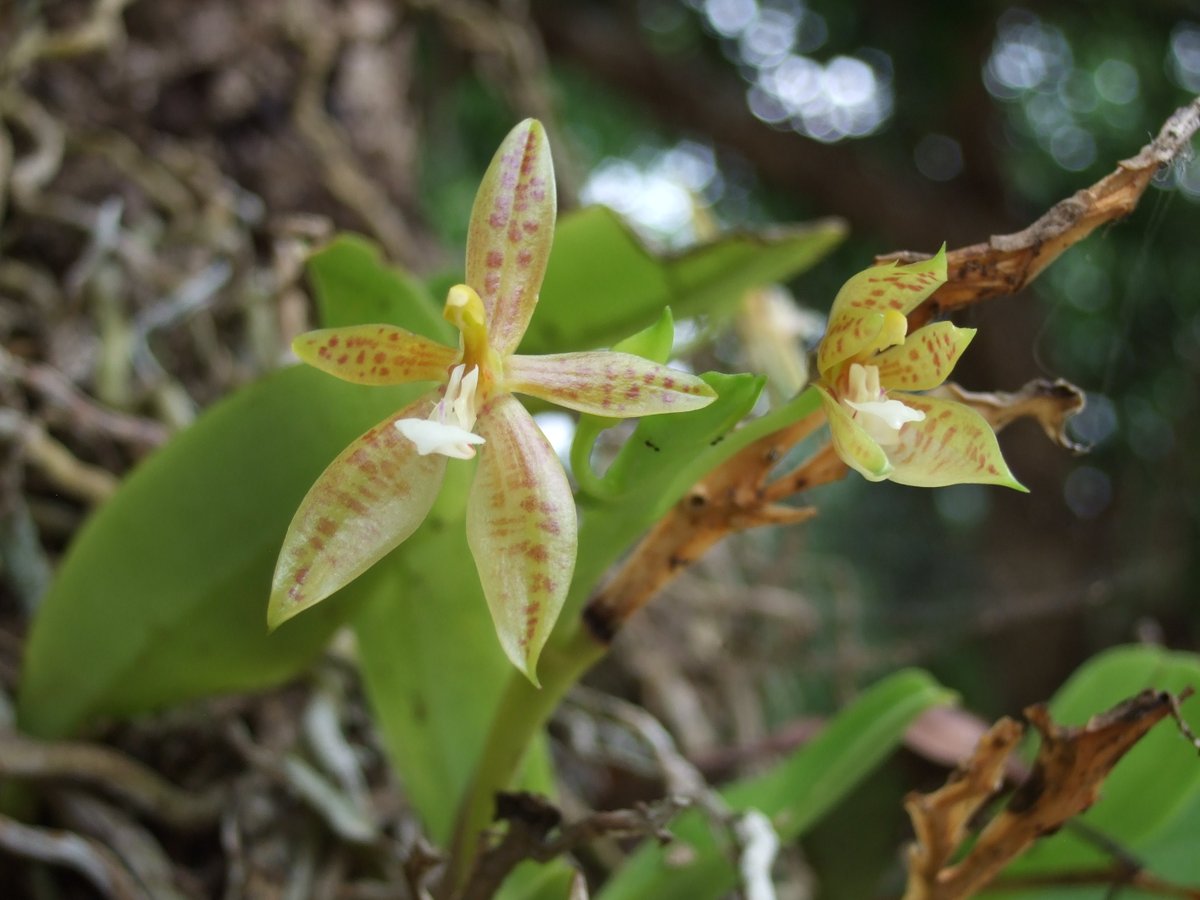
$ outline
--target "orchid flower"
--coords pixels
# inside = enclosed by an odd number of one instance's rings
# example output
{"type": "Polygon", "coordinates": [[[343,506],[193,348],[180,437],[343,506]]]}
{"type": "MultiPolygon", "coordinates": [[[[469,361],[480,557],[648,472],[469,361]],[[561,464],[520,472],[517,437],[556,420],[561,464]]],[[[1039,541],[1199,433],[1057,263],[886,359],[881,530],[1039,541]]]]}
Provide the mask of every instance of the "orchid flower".
{"type": "Polygon", "coordinates": [[[831,310],[828,329],[818,349],[819,389],[836,451],[845,463],[871,481],[890,480],[907,485],[937,487],[963,483],[997,484],[1023,490],[1006,465],[991,427],[978,413],[959,402],[911,393],[941,386],[975,334],[975,329],[959,328],[948,322],[927,325],[908,336],[907,315],[947,280],[945,247],[933,258],[902,267],[893,263],[868,269],[852,277],[838,293],[831,310]]]}
{"type": "Polygon", "coordinates": [[[303,500],[286,535],[274,577],[267,619],[272,628],[345,586],[410,536],[420,526],[436,499],[448,459],[479,457],[467,509],[468,542],[503,651],[536,684],[536,661],[567,595],[577,553],[577,522],[573,495],[562,465],[535,421],[513,394],[522,393],[583,412],[612,417],[632,417],[697,409],[710,403],[716,394],[703,380],[629,354],[598,351],[535,356],[514,355],[534,311],[551,246],[556,212],[555,182],[548,144],[541,123],[526,119],[507,135],[484,177],[471,214],[466,257],[466,282],[450,289],[443,314],[461,333],[458,347],[450,347],[387,324],[318,330],[298,337],[292,346],[301,360],[343,380],[369,385],[432,381],[442,385],[361,435],[330,464],[303,500]]]}

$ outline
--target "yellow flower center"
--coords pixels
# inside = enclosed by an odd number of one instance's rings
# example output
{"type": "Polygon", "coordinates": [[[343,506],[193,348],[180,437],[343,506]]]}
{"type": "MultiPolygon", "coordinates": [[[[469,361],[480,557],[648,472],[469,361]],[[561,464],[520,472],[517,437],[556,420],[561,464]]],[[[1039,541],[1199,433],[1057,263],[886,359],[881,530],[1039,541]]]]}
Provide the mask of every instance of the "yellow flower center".
{"type": "Polygon", "coordinates": [[[466,370],[478,370],[478,405],[482,406],[492,394],[497,375],[502,371],[501,361],[497,353],[489,346],[485,307],[477,292],[468,285],[458,283],[449,290],[442,316],[459,330],[461,337],[462,356],[461,361],[466,370]]]}
{"type": "Polygon", "coordinates": [[[874,343],[865,349],[864,353],[876,353],[904,343],[907,333],[908,322],[905,316],[896,310],[888,308],[883,314],[883,321],[881,329],[874,343]]]}
{"type": "Polygon", "coordinates": [[[426,419],[405,418],[394,423],[398,431],[415,444],[418,453],[423,456],[435,453],[458,459],[469,459],[475,456],[475,446],[486,442],[484,438],[472,432],[477,416],[477,385],[480,372],[476,367],[465,373],[465,365],[458,364],[452,371],[444,394],[426,419]]]}

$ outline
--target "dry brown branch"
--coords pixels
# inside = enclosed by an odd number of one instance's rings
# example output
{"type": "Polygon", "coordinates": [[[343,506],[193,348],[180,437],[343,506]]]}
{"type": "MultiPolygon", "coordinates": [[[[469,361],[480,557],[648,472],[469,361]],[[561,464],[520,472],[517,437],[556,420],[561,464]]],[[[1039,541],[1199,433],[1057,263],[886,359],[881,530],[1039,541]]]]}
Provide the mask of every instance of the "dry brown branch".
{"type": "Polygon", "coordinates": [[[938,896],[935,887],[939,874],[965,839],[970,820],[1003,784],[1008,758],[1023,736],[1023,726],[1006,716],[990,728],[980,740],[970,759],[953,773],[945,786],[930,795],[911,794],[904,804],[912,819],[916,840],[908,853],[909,887],[906,897],[910,900],[938,896]]]}
{"type": "MultiPolygon", "coordinates": [[[[771,473],[786,452],[818,428],[824,420],[821,414],[815,413],[744,448],[698,482],[644,538],[614,578],[589,601],[583,615],[594,636],[603,641],[610,641],[628,619],[643,606],[671,579],[729,533],[763,525],[794,524],[811,518],[816,512],[812,508],[783,506],[775,502],[784,495],[777,492],[768,497],[767,481],[771,473]]],[[[794,481],[807,487],[820,483],[802,464],[794,481]]],[[[822,475],[839,477],[845,468],[822,468],[822,475]]]]}
{"type": "Polygon", "coordinates": [[[1056,726],[1042,704],[1027,708],[1025,716],[1041,734],[1042,742],[1030,777],[1010,798],[1005,808],[988,823],[967,855],[951,866],[948,862],[965,840],[968,821],[1000,787],[1008,757],[1021,739],[1023,728],[1011,719],[1003,719],[989,731],[966,766],[953,775],[947,785],[930,795],[913,794],[905,801],[918,841],[909,854],[909,880],[904,900],[956,900],[974,895],[992,882],[1006,865],[1026,851],[1038,838],[1051,833],[1090,807],[1098,798],[1103,781],[1122,756],[1157,723],[1174,712],[1180,699],[1166,692],[1145,691],[1076,728],[1056,726]]]}
{"type": "Polygon", "coordinates": [[[931,393],[966,404],[981,414],[997,432],[1019,418],[1031,418],[1038,422],[1049,439],[1060,446],[1075,453],[1085,452],[1088,448],[1076,442],[1067,434],[1066,425],[1069,419],[1084,409],[1086,401],[1083,390],[1060,378],[1052,382],[1045,379],[1035,379],[1016,392],[970,392],[953,383],[947,383],[931,393]]]}
{"type": "MultiPolygon", "coordinates": [[[[1100,225],[1122,218],[1132,212],[1156,174],[1188,151],[1192,137],[1200,126],[1200,96],[1178,110],[1166,121],[1156,138],[1135,156],[1119,163],[1117,170],[1093,185],[1059,202],[1033,224],[1019,232],[993,237],[988,241],[947,252],[948,281],[909,316],[910,328],[980,301],[1019,292],[1064,251],[1087,236],[1100,225]]],[[[927,258],[925,254],[899,252],[880,257],[879,261],[894,259],[909,262],[927,258]]]]}

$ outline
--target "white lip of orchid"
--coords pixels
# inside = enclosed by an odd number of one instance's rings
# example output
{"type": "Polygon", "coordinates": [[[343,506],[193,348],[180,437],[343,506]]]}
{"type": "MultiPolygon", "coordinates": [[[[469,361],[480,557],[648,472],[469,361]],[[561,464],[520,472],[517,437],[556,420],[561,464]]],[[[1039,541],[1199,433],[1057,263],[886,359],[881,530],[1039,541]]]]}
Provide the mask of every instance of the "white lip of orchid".
{"type": "Polygon", "coordinates": [[[452,458],[471,459],[476,453],[474,446],[485,443],[485,439],[471,431],[477,417],[476,400],[479,372],[477,366],[464,376],[465,365],[460,364],[452,370],[444,395],[435,406],[428,418],[422,419],[415,418],[398,420],[394,424],[398,431],[415,444],[418,454],[424,456],[436,453],[452,458]]]}
{"type": "Polygon", "coordinates": [[[847,395],[841,398],[841,402],[853,411],[852,416],[865,432],[882,447],[890,447],[899,444],[901,430],[906,423],[923,421],[926,413],[908,406],[900,401],[889,399],[880,386],[878,368],[854,363],[850,366],[847,395]]]}

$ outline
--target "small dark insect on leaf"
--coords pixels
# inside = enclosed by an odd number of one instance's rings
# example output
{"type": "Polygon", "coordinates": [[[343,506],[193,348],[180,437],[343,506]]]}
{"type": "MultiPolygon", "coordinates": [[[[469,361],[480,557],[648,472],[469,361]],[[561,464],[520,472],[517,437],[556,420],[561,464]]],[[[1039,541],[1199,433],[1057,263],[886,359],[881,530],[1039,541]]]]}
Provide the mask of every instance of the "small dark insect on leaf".
{"type": "Polygon", "coordinates": [[[644,442],[646,446],[656,452],[660,452],[662,449],[651,441],[647,439],[644,442]]]}

